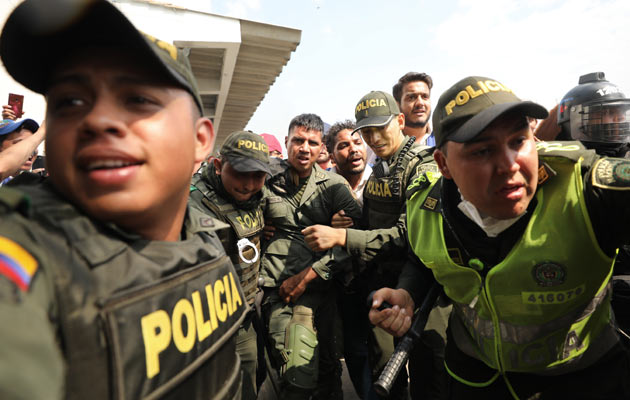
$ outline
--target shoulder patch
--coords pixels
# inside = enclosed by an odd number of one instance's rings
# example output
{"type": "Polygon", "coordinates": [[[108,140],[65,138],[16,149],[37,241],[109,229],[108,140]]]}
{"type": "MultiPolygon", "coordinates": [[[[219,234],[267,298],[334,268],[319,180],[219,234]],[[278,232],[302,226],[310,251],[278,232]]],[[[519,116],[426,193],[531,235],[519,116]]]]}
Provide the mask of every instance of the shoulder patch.
{"type": "Polygon", "coordinates": [[[23,291],[27,291],[30,285],[32,278],[35,274],[38,268],[38,264],[35,258],[28,252],[18,244],[8,238],[0,236],[0,274],[12,281],[23,291]]]}
{"type": "Polygon", "coordinates": [[[546,162],[542,161],[541,161],[539,165],[538,174],[538,185],[541,185],[548,181],[551,177],[553,177],[557,175],[556,171],[551,168],[546,162]]]}
{"type": "Polygon", "coordinates": [[[598,160],[592,168],[592,184],[594,186],[606,189],[619,190],[630,190],[630,160],[624,159],[604,157],[598,160]]]}

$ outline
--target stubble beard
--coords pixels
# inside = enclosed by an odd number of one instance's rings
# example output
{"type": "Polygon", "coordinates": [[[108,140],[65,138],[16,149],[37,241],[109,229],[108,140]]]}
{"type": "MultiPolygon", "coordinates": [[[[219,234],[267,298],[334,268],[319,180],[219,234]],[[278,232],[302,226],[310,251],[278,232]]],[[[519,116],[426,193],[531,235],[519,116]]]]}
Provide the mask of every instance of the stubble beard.
{"type": "Polygon", "coordinates": [[[424,121],[416,122],[408,120],[407,118],[405,121],[405,126],[413,128],[424,128],[428,123],[428,118],[424,121]]]}

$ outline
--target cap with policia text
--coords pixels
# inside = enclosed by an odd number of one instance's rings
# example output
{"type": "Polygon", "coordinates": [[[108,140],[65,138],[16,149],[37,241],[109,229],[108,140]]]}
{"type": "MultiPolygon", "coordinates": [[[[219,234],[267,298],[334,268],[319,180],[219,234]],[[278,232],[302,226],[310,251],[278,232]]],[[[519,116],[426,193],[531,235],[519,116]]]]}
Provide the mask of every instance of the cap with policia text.
{"type": "Polygon", "coordinates": [[[356,128],[353,132],[367,127],[381,127],[386,125],[396,116],[400,113],[399,107],[393,97],[388,93],[381,91],[372,91],[361,99],[357,105],[355,110],[356,128]]]}
{"type": "Polygon", "coordinates": [[[194,99],[199,109],[203,113],[202,103],[189,61],[183,51],[170,44],[138,31],[128,19],[112,4],[105,0],[26,0],[13,11],[5,23],[0,39],[0,56],[9,74],[17,81],[35,92],[45,94],[50,83],[51,75],[59,64],[70,56],[90,47],[105,47],[129,49],[152,63],[176,85],[188,91],[194,99]]]}
{"type": "Polygon", "coordinates": [[[517,111],[526,116],[543,119],[548,116],[547,110],[542,106],[536,103],[519,99],[511,90],[498,81],[486,77],[472,76],[459,81],[441,95],[433,115],[433,127],[437,148],[448,140],[460,143],[465,143],[478,135],[500,116],[509,111],[517,111]]]}
{"type": "Polygon", "coordinates": [[[271,174],[269,166],[269,154],[268,147],[263,137],[252,132],[248,131],[237,131],[230,134],[225,140],[220,150],[220,156],[226,157],[232,167],[239,172],[245,172],[262,171],[271,174]]]}

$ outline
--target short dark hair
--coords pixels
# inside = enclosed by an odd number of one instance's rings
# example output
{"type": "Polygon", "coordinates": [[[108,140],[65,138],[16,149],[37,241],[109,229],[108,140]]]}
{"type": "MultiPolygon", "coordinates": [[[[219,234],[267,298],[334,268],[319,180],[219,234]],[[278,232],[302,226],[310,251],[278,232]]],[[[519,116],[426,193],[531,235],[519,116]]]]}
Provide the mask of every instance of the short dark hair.
{"type": "Polygon", "coordinates": [[[325,143],[328,151],[331,155],[333,153],[336,137],[340,131],[348,129],[352,131],[355,130],[356,126],[354,122],[348,119],[343,121],[337,122],[330,127],[327,133],[325,143]]]}
{"type": "Polygon", "coordinates": [[[289,125],[288,132],[288,136],[290,136],[293,129],[297,127],[302,127],[309,131],[319,131],[322,138],[323,138],[324,124],[322,120],[319,116],[315,114],[305,113],[297,116],[292,119],[289,125]]]}
{"type": "Polygon", "coordinates": [[[393,96],[398,103],[402,102],[401,101],[402,93],[403,86],[407,83],[412,82],[421,81],[425,82],[431,91],[433,84],[432,78],[428,74],[424,73],[412,72],[408,72],[399,79],[397,83],[393,86],[392,91],[393,96]]]}

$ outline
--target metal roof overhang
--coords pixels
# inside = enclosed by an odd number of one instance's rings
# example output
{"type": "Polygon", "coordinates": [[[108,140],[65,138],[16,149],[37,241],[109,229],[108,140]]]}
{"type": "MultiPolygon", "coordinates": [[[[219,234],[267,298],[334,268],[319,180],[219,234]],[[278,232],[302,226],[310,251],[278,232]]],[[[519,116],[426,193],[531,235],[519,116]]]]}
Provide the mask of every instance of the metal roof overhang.
{"type": "Polygon", "coordinates": [[[280,74],[299,44],[301,37],[300,30],[201,12],[154,0],[112,0],[140,29],[163,40],[171,41],[174,45],[188,50],[188,54],[204,105],[204,115],[212,120],[217,134],[215,150],[220,145],[228,134],[237,130],[243,130],[270,88],[280,74]]]}

